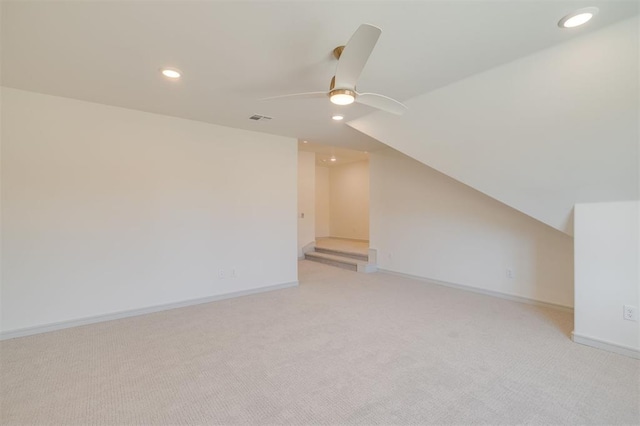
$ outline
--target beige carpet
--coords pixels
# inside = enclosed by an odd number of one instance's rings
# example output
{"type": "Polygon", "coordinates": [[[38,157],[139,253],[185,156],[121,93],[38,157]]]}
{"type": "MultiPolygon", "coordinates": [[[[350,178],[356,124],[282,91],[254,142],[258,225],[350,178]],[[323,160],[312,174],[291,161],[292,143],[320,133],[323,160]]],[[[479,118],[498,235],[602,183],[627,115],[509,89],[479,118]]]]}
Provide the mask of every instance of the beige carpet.
{"type": "Polygon", "coordinates": [[[1,419],[3,424],[496,424],[640,424],[639,403],[640,361],[572,343],[568,337],[573,325],[570,314],[382,274],[359,274],[307,261],[300,262],[300,287],[1,342],[1,419]]]}

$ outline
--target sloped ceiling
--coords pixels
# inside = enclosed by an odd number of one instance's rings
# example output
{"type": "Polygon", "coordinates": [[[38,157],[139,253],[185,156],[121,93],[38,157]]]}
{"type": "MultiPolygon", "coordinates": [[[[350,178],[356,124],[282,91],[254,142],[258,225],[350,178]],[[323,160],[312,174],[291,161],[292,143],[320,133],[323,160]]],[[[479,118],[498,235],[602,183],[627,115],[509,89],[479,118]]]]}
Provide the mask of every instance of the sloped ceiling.
{"type": "MultiPolygon", "coordinates": [[[[599,1],[182,1],[73,1],[2,1],[2,84],[11,87],[304,139],[314,142],[371,151],[383,146],[374,139],[328,117],[339,108],[323,100],[258,102],[259,98],[302,91],[326,90],[337,64],[331,55],[332,48],[345,43],[361,23],[371,23],[383,28],[382,36],[360,79],[358,90],[379,92],[403,101],[602,27],[637,13],[637,2],[599,1]],[[600,6],[600,15],[587,26],[570,31],[558,30],[556,23],[564,15],[582,6],[600,6]],[[159,75],[158,68],[165,66],[180,68],[185,75],[180,81],[170,82],[159,75]],[[247,118],[256,113],[271,116],[274,120],[254,122],[247,118]]],[[[353,105],[340,108],[349,121],[371,113],[369,106],[353,105]]]]}
{"type": "Polygon", "coordinates": [[[632,18],[425,94],[408,100],[409,112],[401,117],[375,113],[349,122],[351,126],[432,167],[567,234],[572,234],[572,208],[578,202],[601,202],[639,199],[639,132],[640,118],[639,19],[632,18]]]}

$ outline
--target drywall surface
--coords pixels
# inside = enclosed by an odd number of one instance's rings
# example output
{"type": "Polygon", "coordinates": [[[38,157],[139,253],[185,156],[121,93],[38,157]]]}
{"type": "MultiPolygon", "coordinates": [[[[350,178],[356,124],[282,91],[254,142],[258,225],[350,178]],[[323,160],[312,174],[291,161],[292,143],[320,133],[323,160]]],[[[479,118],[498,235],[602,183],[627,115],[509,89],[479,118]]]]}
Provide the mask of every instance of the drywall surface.
{"type": "Polygon", "coordinates": [[[640,351],[640,322],[623,320],[623,305],[630,305],[640,308],[640,278],[639,274],[640,238],[640,202],[616,202],[614,203],[584,203],[575,206],[575,325],[574,334],[583,337],[634,349],[640,351]]]}
{"type": "Polygon", "coordinates": [[[329,169],[328,167],[316,166],[315,184],[316,184],[315,196],[316,200],[316,225],[315,227],[316,237],[330,237],[330,192],[329,169]]]}
{"type": "Polygon", "coordinates": [[[581,202],[638,200],[639,82],[639,20],[634,18],[586,35],[406,101],[409,111],[402,117],[377,112],[347,124],[455,179],[568,234],[572,234],[572,207],[581,202]]]}
{"type": "Polygon", "coordinates": [[[402,154],[388,149],[371,154],[371,248],[376,249],[379,268],[392,271],[569,307],[573,305],[573,238],[525,215],[402,154]],[[507,277],[507,269],[512,271],[513,278],[507,277]]]}
{"type": "Polygon", "coordinates": [[[293,139],[23,91],[2,88],[2,332],[271,286],[297,281],[296,230],[297,189],[296,184],[297,146],[293,139]]]}
{"type": "Polygon", "coordinates": [[[315,181],[315,152],[309,152],[299,151],[298,154],[298,257],[303,257],[303,252],[302,250],[304,246],[315,241],[315,192],[316,188],[315,181]]]}
{"type": "Polygon", "coordinates": [[[369,240],[369,161],[359,161],[341,165],[331,166],[329,171],[330,181],[330,232],[332,237],[337,237],[364,240],[369,240]]]}

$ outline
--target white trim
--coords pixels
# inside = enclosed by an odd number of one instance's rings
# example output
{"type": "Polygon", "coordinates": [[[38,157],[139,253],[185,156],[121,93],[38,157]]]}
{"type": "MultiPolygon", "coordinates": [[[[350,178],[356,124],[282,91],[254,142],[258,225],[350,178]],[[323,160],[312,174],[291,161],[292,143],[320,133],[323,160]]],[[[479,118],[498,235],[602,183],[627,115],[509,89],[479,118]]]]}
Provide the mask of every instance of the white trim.
{"type": "Polygon", "coordinates": [[[377,272],[377,265],[374,264],[369,262],[358,262],[357,267],[357,272],[366,273],[372,273],[377,272]]]}
{"type": "Polygon", "coordinates": [[[293,287],[298,286],[298,281],[284,283],[252,289],[212,296],[153,306],[107,314],[88,317],[66,321],[8,331],[0,332],[0,341],[69,328],[125,318],[135,316],[190,306],[222,300],[293,287]]]}
{"type": "Polygon", "coordinates": [[[640,350],[632,347],[621,345],[595,338],[578,334],[572,331],[571,336],[573,342],[584,345],[600,349],[622,355],[637,359],[640,359],[640,350]]]}
{"type": "Polygon", "coordinates": [[[463,290],[504,299],[527,304],[555,309],[571,313],[575,312],[573,308],[569,306],[561,305],[529,298],[509,294],[490,290],[482,289],[470,286],[442,281],[429,278],[402,273],[379,268],[378,271],[388,274],[406,278],[413,279],[447,287],[463,290]]]}
{"type": "Polygon", "coordinates": [[[305,258],[305,254],[314,251],[316,246],[316,242],[312,241],[300,249],[298,253],[298,260],[304,260],[305,258]]]}
{"type": "Polygon", "coordinates": [[[369,263],[371,263],[375,265],[377,265],[377,249],[369,248],[368,251],[368,259],[369,263]]]}
{"type": "Polygon", "coordinates": [[[303,254],[302,257],[303,258],[304,258],[304,254],[314,251],[316,246],[316,242],[314,241],[312,241],[304,246],[301,250],[303,254]]]}

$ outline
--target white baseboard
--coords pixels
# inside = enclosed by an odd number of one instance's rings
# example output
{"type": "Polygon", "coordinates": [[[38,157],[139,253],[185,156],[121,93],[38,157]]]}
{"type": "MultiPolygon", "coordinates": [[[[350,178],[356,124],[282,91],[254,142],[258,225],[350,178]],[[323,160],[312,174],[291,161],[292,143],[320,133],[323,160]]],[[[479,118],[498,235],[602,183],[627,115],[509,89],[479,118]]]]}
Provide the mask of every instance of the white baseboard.
{"type": "Polygon", "coordinates": [[[364,273],[373,273],[378,271],[377,267],[378,266],[373,263],[367,262],[358,262],[357,267],[357,272],[364,273]]]}
{"type": "Polygon", "coordinates": [[[302,255],[303,258],[304,256],[304,254],[310,252],[314,251],[316,246],[316,242],[315,240],[307,244],[301,249],[302,255]]]}
{"type": "Polygon", "coordinates": [[[377,260],[377,249],[369,248],[368,251],[368,262],[372,264],[377,265],[378,261],[377,260]]]}
{"type": "Polygon", "coordinates": [[[0,340],[5,340],[53,331],[80,326],[119,319],[190,306],[222,300],[282,289],[298,286],[298,281],[294,281],[285,283],[224,294],[189,300],[124,311],[72,320],[53,323],[39,326],[31,327],[8,331],[0,332],[0,340]]]}
{"type": "Polygon", "coordinates": [[[477,288],[465,285],[452,283],[413,275],[378,268],[380,272],[392,275],[423,281],[434,284],[457,289],[468,291],[480,294],[496,297],[521,303],[544,307],[551,308],[571,313],[575,310],[571,307],[542,301],[495,291],[477,288]]]}
{"type": "Polygon", "coordinates": [[[571,335],[573,341],[580,344],[604,350],[626,356],[637,359],[640,359],[640,350],[635,348],[617,344],[587,336],[582,335],[572,332],[571,335]]]}

